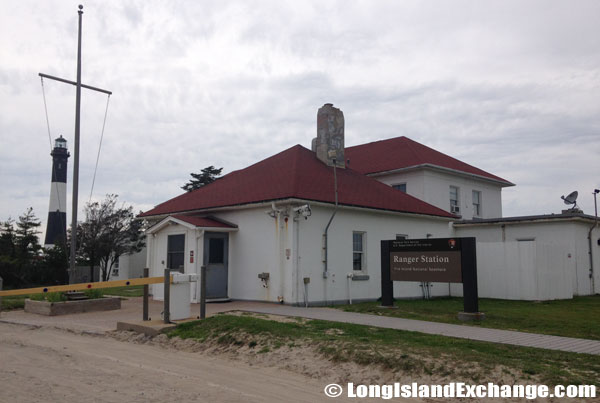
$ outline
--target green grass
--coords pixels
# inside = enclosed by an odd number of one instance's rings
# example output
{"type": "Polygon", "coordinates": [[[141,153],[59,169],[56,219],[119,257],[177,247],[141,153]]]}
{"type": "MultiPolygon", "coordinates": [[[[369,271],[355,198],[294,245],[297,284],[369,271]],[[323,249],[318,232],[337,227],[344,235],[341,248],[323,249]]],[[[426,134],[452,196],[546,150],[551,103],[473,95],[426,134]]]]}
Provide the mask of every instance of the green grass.
{"type": "MultiPolygon", "coordinates": [[[[143,296],[143,285],[135,285],[137,286],[114,287],[115,288],[95,289],[85,290],[84,293],[90,298],[100,298],[104,295],[108,295],[126,297],[136,297],[143,296]]],[[[2,311],[15,310],[24,308],[25,300],[28,298],[36,300],[42,300],[47,299],[45,295],[56,294],[62,294],[60,293],[52,293],[48,294],[37,294],[14,296],[9,296],[1,297],[1,307],[2,311]]],[[[62,301],[63,300],[55,296],[51,296],[52,302],[62,301]]]]}
{"type": "Polygon", "coordinates": [[[443,298],[428,300],[395,300],[395,309],[379,308],[380,302],[370,302],[339,306],[334,307],[346,311],[430,321],[528,332],[570,337],[600,340],[600,305],[600,295],[592,296],[576,297],[571,300],[559,300],[539,302],[499,300],[493,299],[480,299],[479,304],[480,311],[485,313],[485,320],[478,322],[462,322],[457,319],[457,313],[463,310],[463,298],[443,298]]]}
{"type": "Polygon", "coordinates": [[[248,346],[258,353],[267,353],[283,346],[293,348],[303,342],[314,347],[327,358],[337,362],[353,362],[363,365],[373,364],[401,372],[416,373],[484,382],[490,379],[488,374],[498,366],[502,366],[520,380],[539,380],[547,384],[600,384],[600,361],[597,356],[554,351],[474,341],[389,329],[378,328],[352,324],[313,320],[302,322],[276,322],[255,317],[226,315],[212,316],[205,320],[181,324],[167,335],[171,337],[192,338],[201,341],[213,341],[222,345],[239,346],[248,346]]]}
{"type": "Polygon", "coordinates": [[[1,307],[2,311],[14,310],[19,309],[24,309],[25,299],[30,297],[27,295],[23,295],[21,296],[9,296],[1,297],[1,307]]]}

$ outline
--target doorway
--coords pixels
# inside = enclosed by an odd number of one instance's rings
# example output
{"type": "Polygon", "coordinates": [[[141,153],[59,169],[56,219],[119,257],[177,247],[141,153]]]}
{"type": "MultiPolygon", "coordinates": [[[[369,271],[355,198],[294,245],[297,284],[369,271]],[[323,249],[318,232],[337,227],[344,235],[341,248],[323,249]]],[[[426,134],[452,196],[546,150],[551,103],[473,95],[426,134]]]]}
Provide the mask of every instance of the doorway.
{"type": "Polygon", "coordinates": [[[206,267],[206,299],[219,299],[228,298],[228,233],[206,232],[204,238],[204,264],[206,267]]]}

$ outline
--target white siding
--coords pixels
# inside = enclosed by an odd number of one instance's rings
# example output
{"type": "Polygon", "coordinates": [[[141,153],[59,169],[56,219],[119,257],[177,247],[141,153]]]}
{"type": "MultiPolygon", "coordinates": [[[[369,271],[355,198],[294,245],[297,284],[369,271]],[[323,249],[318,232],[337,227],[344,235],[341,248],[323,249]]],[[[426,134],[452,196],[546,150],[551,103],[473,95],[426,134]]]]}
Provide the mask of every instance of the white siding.
{"type": "MultiPolygon", "coordinates": [[[[597,243],[600,229],[593,230],[592,254],[594,259],[594,273],[595,291],[590,276],[588,233],[591,223],[574,220],[563,221],[553,220],[551,221],[533,221],[518,223],[490,224],[473,226],[457,227],[455,233],[459,237],[473,236],[477,238],[478,272],[480,288],[480,297],[487,297],[517,299],[549,299],[570,298],[574,295],[588,295],[598,292],[600,264],[600,247],[597,243]],[[518,242],[529,239],[534,239],[535,251],[533,267],[524,261],[514,261],[521,251],[510,249],[521,243],[521,249],[526,242],[518,242]],[[494,245],[506,243],[502,253],[494,245]],[[515,270],[521,273],[517,277],[515,270]]],[[[460,290],[452,285],[453,294],[460,294],[460,290]]]]}
{"type": "Polygon", "coordinates": [[[446,211],[450,211],[449,191],[451,186],[457,186],[460,191],[460,214],[463,219],[473,219],[472,190],[481,192],[481,218],[497,218],[502,217],[502,202],[501,193],[502,187],[491,182],[461,175],[455,175],[429,169],[418,169],[418,170],[378,176],[374,176],[374,178],[390,186],[397,183],[407,183],[407,193],[446,211]]]}

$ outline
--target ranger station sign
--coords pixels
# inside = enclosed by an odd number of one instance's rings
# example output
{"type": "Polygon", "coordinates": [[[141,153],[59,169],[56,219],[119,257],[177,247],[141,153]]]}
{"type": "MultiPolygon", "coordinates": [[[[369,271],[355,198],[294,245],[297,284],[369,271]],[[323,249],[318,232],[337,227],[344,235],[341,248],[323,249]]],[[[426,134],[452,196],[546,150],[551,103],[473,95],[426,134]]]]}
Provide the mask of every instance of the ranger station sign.
{"type": "Polygon", "coordinates": [[[450,238],[448,239],[421,239],[392,241],[390,247],[390,273],[392,281],[416,281],[462,283],[460,239],[450,238]]]}

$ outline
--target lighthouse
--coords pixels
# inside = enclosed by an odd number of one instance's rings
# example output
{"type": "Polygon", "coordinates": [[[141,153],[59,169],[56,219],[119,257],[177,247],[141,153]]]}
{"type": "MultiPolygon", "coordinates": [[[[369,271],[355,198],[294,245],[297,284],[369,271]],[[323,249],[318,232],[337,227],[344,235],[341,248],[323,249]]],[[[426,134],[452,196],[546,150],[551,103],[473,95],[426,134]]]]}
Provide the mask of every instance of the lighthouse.
{"type": "Polygon", "coordinates": [[[66,193],[67,171],[67,161],[70,155],[67,149],[67,141],[61,136],[55,140],[54,148],[51,153],[53,162],[52,164],[51,185],[49,209],[44,246],[50,248],[59,243],[66,244],[66,193]]]}

